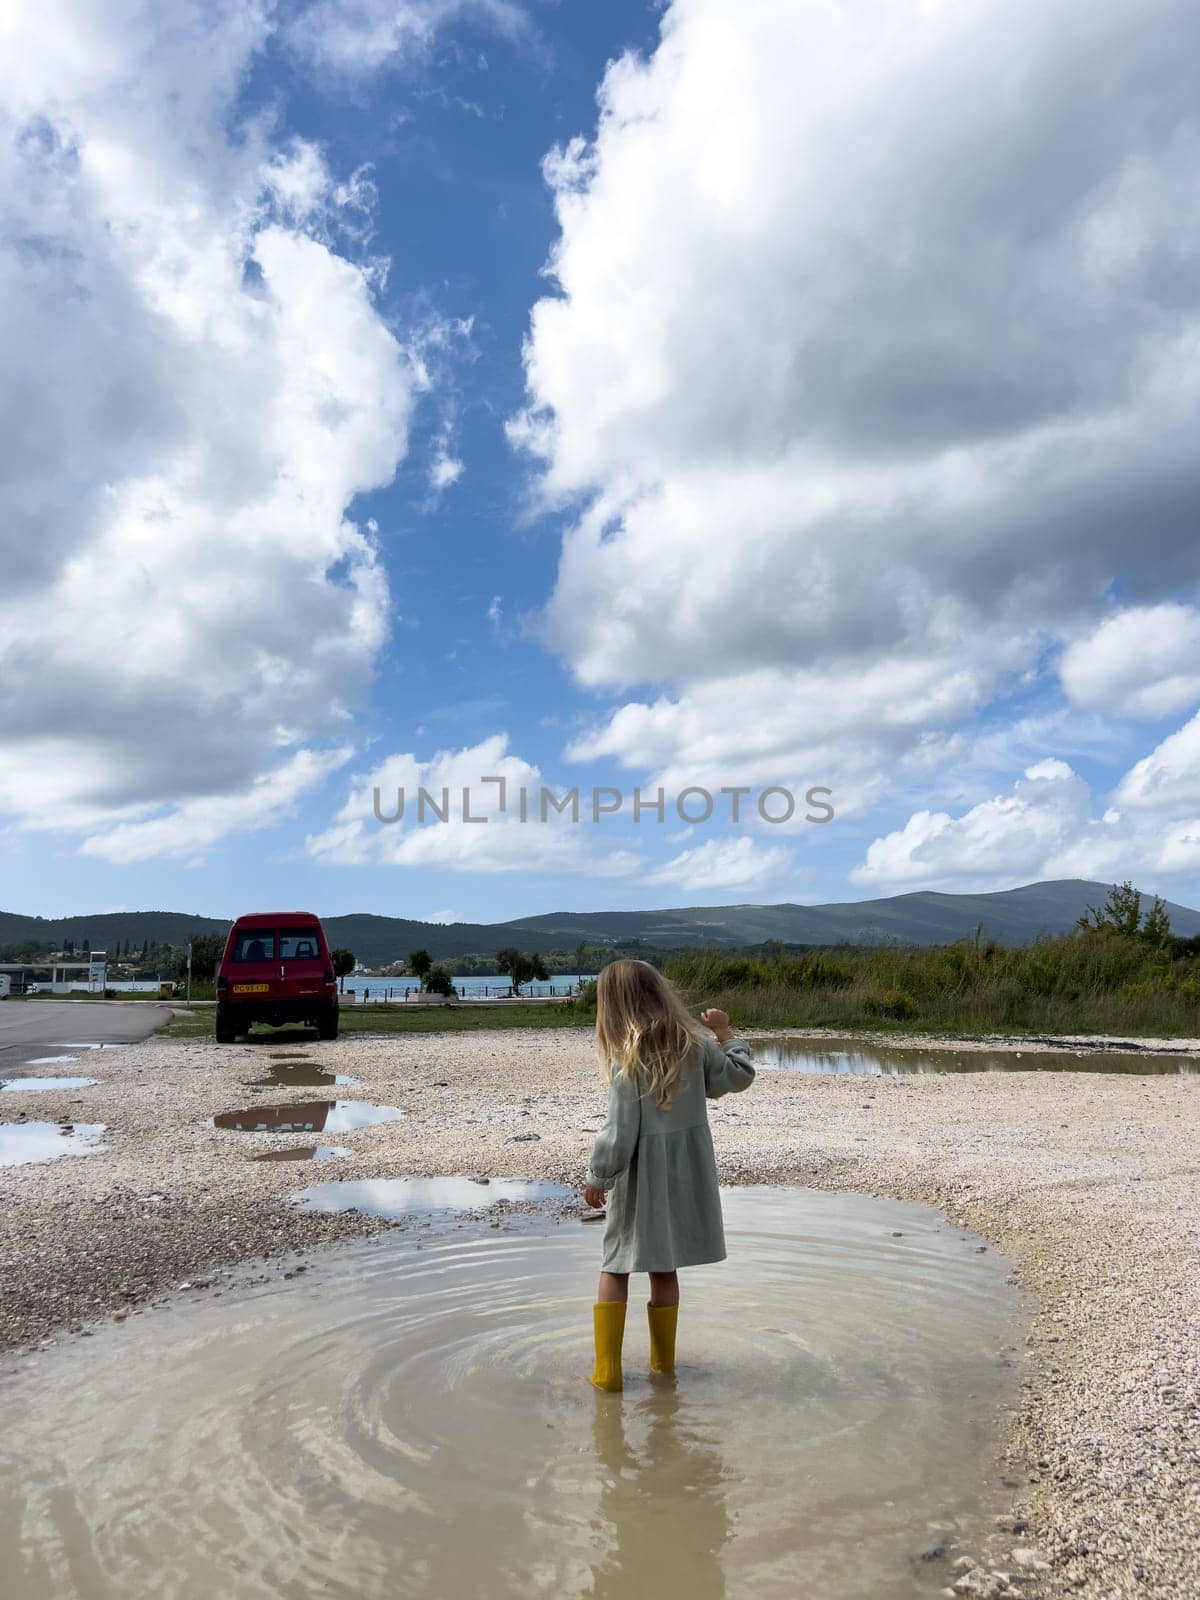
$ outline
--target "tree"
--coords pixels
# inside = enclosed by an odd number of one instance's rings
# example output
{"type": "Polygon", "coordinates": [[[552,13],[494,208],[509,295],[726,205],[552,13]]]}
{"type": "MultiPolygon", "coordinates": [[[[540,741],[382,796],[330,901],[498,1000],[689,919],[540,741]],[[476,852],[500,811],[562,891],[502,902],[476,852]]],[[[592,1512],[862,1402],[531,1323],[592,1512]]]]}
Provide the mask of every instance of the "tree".
{"type": "Polygon", "coordinates": [[[1156,895],[1153,905],[1141,929],[1141,937],[1159,949],[1167,947],[1171,938],[1170,922],[1164,902],[1156,895]]]}
{"type": "Polygon", "coordinates": [[[331,959],[335,975],[339,981],[339,992],[344,992],[344,977],[353,973],[356,963],[356,958],[353,952],[342,947],[331,950],[331,959]]]}
{"type": "MultiPolygon", "coordinates": [[[[224,935],[194,934],[190,938],[192,949],[192,977],[197,982],[212,982],[226,943],[224,935]]],[[[187,972],[187,947],[178,952],[176,964],[176,976],[183,979],[187,972]]]]}
{"type": "Polygon", "coordinates": [[[1090,905],[1077,922],[1079,929],[1105,932],[1131,938],[1140,938],[1160,948],[1165,946],[1170,938],[1170,923],[1164,902],[1155,895],[1152,907],[1143,920],[1142,895],[1129,880],[1119,885],[1113,885],[1103,906],[1098,910],[1090,905]]]}
{"type": "Polygon", "coordinates": [[[575,949],[574,956],[575,972],[577,976],[581,977],[586,973],[587,949],[585,942],[580,942],[575,949]]]}
{"type": "Polygon", "coordinates": [[[450,973],[440,966],[430,966],[423,980],[423,987],[426,992],[440,994],[448,997],[456,993],[450,973]]]}
{"type": "Polygon", "coordinates": [[[432,958],[425,949],[419,949],[409,953],[407,960],[408,968],[418,979],[423,990],[425,986],[426,978],[433,966],[432,958]]]}
{"type": "Polygon", "coordinates": [[[545,981],[549,975],[540,954],[529,955],[512,947],[505,947],[496,953],[496,964],[500,972],[510,976],[515,994],[519,994],[522,985],[532,979],[545,981]]]}

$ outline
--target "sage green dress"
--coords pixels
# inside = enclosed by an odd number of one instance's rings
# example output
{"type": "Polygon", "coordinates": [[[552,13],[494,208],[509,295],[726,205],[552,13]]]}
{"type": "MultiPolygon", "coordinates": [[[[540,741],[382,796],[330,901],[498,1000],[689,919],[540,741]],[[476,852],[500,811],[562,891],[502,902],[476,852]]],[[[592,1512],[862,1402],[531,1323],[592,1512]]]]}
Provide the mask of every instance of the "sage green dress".
{"type": "Polygon", "coordinates": [[[607,1121],[596,1137],[585,1181],[606,1192],[607,1215],[602,1270],[615,1273],[656,1272],[723,1260],[726,1252],[715,1158],[705,1101],[748,1088],[756,1076],[750,1046],[738,1037],[722,1043],[713,1038],[698,1042],[679,1083],[670,1110],[663,1111],[651,1095],[641,1095],[632,1078],[614,1073],[610,1087],[607,1121]]]}

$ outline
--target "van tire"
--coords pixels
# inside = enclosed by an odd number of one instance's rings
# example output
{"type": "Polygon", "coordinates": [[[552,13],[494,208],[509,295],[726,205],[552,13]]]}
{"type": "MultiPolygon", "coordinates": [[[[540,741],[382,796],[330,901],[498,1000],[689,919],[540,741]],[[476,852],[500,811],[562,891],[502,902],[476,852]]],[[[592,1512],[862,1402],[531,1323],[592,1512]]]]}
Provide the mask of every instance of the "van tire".
{"type": "Polygon", "coordinates": [[[235,1042],[236,1034],[236,1029],[232,1020],[227,1015],[223,1014],[223,1009],[218,1006],[216,1017],[216,1027],[215,1031],[216,1041],[221,1044],[231,1044],[235,1042]]]}
{"type": "Polygon", "coordinates": [[[336,1005],[330,1005],[319,1016],[317,1022],[318,1035],[320,1040],[335,1040],[338,1036],[338,1009],[336,1005]]]}

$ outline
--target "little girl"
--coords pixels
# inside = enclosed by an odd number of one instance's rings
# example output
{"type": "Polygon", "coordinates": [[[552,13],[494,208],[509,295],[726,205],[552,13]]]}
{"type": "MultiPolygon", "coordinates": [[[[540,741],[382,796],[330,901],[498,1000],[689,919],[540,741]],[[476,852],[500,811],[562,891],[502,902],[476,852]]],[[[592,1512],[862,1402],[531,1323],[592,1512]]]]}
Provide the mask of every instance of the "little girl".
{"type": "Polygon", "coordinates": [[[673,1373],[679,1290],[676,1268],[724,1260],[726,1253],[716,1167],[705,1100],[748,1088],[755,1076],[749,1045],[734,1036],[725,1012],[710,1009],[702,1013],[703,1029],[691,1019],[670,984],[647,962],[621,959],[601,969],[597,985],[597,1050],[610,1088],[607,1120],[596,1138],[583,1191],[589,1207],[608,1203],[603,1262],[594,1314],[596,1362],[591,1381],[600,1389],[616,1392],[622,1389],[621,1355],[630,1272],[649,1272],[650,1366],[656,1372],[673,1373]]]}

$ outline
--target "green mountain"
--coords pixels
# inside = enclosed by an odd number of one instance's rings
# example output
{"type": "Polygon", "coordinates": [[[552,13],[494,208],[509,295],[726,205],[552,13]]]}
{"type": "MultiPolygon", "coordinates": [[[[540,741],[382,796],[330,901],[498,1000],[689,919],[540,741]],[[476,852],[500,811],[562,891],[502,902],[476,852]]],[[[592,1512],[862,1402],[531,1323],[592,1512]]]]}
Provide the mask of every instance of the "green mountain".
{"type": "MultiPolygon", "coordinates": [[[[1057,880],[989,894],[952,894],[924,891],[871,900],[808,906],[791,904],[700,907],[620,912],[560,912],[492,924],[437,924],[365,914],[323,917],[330,943],[351,949],[367,966],[382,966],[422,946],[438,961],[469,954],[490,955],[508,944],[543,953],[578,946],[627,945],[634,940],[656,949],[711,944],[733,948],[775,940],[788,944],[812,945],[901,943],[938,944],[982,934],[1005,944],[1027,943],[1040,935],[1069,931],[1088,906],[1102,905],[1110,885],[1082,880],[1057,880]]],[[[0,944],[38,943],[58,945],[71,938],[78,949],[86,937],[94,949],[110,949],[119,941],[183,944],[190,934],[225,932],[230,922],[175,912],[145,911],[45,919],[0,912],[0,944]]],[[[1167,901],[1172,930],[1182,936],[1200,935],[1200,911],[1167,901]]]]}

